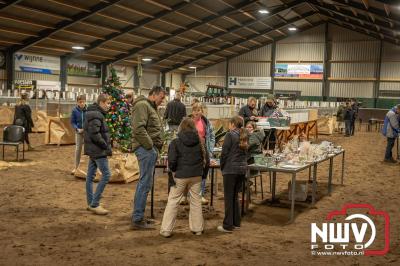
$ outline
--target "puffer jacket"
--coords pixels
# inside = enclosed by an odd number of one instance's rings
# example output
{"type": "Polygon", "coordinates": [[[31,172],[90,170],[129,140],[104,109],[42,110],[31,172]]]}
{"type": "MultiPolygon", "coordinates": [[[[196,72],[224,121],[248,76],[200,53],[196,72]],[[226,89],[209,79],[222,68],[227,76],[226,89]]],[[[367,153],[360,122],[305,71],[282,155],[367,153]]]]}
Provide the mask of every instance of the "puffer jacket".
{"type": "Polygon", "coordinates": [[[220,161],[222,173],[224,175],[229,174],[233,174],[242,175],[246,174],[247,166],[247,151],[240,149],[239,145],[240,139],[240,135],[239,130],[235,129],[237,130],[232,130],[226,134],[223,145],[221,155],[220,161]]]}
{"type": "Polygon", "coordinates": [[[84,154],[94,159],[99,158],[110,156],[112,155],[112,151],[111,146],[109,130],[105,121],[105,115],[108,113],[102,109],[97,103],[96,103],[88,107],[86,115],[86,119],[84,122],[84,132],[85,130],[84,139],[84,154]]]}
{"type": "Polygon", "coordinates": [[[86,106],[82,109],[78,106],[75,106],[72,111],[71,118],[71,124],[75,130],[84,128],[83,127],[87,109],[86,106]]]}
{"type": "Polygon", "coordinates": [[[25,128],[25,132],[27,133],[31,133],[34,126],[33,119],[32,121],[31,109],[29,105],[26,104],[16,105],[15,110],[14,119],[13,124],[16,125],[22,126],[25,128]]]}
{"type": "Polygon", "coordinates": [[[188,132],[182,132],[178,133],[178,138],[174,139],[171,143],[169,147],[168,156],[168,165],[171,171],[175,172],[175,178],[186,178],[198,176],[202,176],[204,163],[203,154],[202,150],[201,145],[197,131],[190,131],[188,132]]]}
{"type": "Polygon", "coordinates": [[[163,145],[162,135],[163,129],[160,117],[158,112],[155,103],[142,96],[137,98],[132,107],[132,150],[134,151],[141,146],[147,150],[149,150],[154,147],[160,151],[163,145]]]}

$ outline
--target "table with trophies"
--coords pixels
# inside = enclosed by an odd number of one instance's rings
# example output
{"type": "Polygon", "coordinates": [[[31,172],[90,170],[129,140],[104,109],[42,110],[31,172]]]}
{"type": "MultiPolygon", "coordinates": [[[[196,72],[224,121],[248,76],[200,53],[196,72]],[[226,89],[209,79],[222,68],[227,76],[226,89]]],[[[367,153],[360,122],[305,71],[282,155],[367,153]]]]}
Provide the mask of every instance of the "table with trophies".
{"type": "MultiPolygon", "coordinates": [[[[295,145],[289,143],[288,145],[293,145],[292,147],[286,147],[286,150],[280,153],[275,153],[267,156],[263,155],[257,156],[255,158],[255,163],[248,166],[248,171],[247,176],[250,177],[250,171],[254,170],[262,172],[268,172],[272,173],[271,195],[271,203],[276,202],[276,185],[277,173],[288,173],[291,177],[291,185],[289,193],[291,194],[291,203],[290,222],[294,222],[294,217],[296,185],[296,178],[298,173],[307,169],[309,170],[309,180],[312,180],[312,207],[315,203],[317,184],[317,173],[318,165],[326,161],[329,161],[328,180],[328,195],[331,195],[332,189],[333,167],[333,161],[335,157],[342,155],[341,168],[341,185],[343,185],[345,161],[345,150],[340,146],[334,146],[333,143],[327,142],[323,142],[318,145],[305,142],[304,145],[295,145]]],[[[250,198],[248,183],[245,187],[247,188],[246,195],[247,195],[246,208],[245,207],[244,200],[242,200],[242,212],[244,213],[248,206],[250,198]]],[[[249,182],[249,178],[246,178],[246,182],[249,182]]]]}

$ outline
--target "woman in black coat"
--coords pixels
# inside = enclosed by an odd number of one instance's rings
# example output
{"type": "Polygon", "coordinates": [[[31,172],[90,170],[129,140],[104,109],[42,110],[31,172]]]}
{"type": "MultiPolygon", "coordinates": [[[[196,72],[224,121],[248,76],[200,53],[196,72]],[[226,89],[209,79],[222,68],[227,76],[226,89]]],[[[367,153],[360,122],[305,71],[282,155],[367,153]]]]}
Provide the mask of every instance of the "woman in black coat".
{"type": "Polygon", "coordinates": [[[13,124],[16,125],[21,126],[25,128],[25,141],[28,145],[28,150],[33,150],[33,148],[30,143],[29,138],[29,133],[31,133],[34,126],[33,119],[32,121],[31,109],[29,105],[28,106],[28,102],[29,104],[28,95],[24,93],[22,95],[21,93],[21,98],[17,103],[15,110],[14,120],[13,124]]]}

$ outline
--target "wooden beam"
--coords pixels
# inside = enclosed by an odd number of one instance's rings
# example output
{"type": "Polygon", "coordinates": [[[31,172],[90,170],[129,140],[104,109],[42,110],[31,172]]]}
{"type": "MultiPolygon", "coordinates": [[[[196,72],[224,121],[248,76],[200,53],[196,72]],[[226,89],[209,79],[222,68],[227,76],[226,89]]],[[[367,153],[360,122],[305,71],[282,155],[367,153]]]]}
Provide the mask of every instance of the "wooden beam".
{"type": "Polygon", "coordinates": [[[152,0],[146,0],[144,1],[159,7],[163,9],[170,10],[172,9],[168,6],[152,0]]]}
{"type": "Polygon", "coordinates": [[[389,17],[391,12],[390,7],[389,5],[385,4],[384,3],[384,8],[387,15],[389,17]]]}
{"type": "Polygon", "coordinates": [[[115,6],[125,10],[133,13],[138,14],[145,17],[154,18],[154,16],[150,14],[134,9],[120,4],[116,4],[115,6]]]}
{"type": "Polygon", "coordinates": [[[362,0],[362,1],[364,5],[366,10],[367,9],[368,11],[369,7],[368,0],[362,0]]]}

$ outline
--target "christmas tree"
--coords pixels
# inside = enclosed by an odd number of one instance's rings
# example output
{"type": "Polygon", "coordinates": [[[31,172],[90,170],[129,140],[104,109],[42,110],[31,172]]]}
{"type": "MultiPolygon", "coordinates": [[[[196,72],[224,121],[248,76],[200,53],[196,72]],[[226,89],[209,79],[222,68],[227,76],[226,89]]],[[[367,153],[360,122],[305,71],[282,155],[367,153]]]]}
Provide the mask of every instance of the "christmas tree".
{"type": "Polygon", "coordinates": [[[110,95],[111,99],[111,106],[106,117],[106,121],[109,128],[111,139],[113,144],[117,143],[120,149],[124,152],[131,152],[131,123],[130,114],[127,101],[124,92],[121,88],[121,83],[115,69],[111,67],[111,76],[107,79],[106,84],[102,89],[103,93],[110,95]]]}

